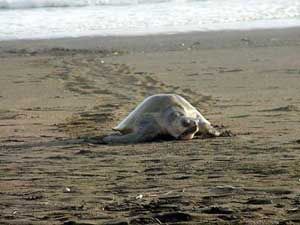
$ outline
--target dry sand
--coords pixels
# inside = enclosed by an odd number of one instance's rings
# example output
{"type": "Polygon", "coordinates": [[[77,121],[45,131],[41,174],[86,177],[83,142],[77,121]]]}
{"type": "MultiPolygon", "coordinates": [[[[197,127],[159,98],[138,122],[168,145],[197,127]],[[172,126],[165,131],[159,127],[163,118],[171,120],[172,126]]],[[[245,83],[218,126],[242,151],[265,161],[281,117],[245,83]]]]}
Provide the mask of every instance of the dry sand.
{"type": "Polygon", "coordinates": [[[231,31],[138,37],[101,37],[70,39],[0,42],[0,224],[202,224],[291,224],[300,222],[300,38],[300,28],[276,30],[231,31]],[[232,131],[237,136],[224,138],[204,139],[199,138],[189,141],[164,141],[131,145],[118,145],[112,146],[97,144],[97,137],[111,132],[111,128],[116,124],[145,97],[157,93],[176,93],[185,97],[207,117],[212,123],[232,131]]]}

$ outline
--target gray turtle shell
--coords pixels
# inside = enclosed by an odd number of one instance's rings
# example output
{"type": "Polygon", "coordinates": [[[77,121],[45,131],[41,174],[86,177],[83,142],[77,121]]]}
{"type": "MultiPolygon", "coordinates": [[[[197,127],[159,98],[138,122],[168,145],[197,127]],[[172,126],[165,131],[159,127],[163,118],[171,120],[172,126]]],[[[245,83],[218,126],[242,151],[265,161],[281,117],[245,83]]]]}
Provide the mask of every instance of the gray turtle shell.
{"type": "Polygon", "coordinates": [[[180,108],[182,112],[184,112],[185,116],[192,118],[199,119],[203,123],[210,124],[201,114],[201,113],[186,100],[182,97],[178,95],[174,94],[159,94],[148,97],[142,102],[122,121],[113,129],[119,131],[123,133],[128,133],[133,131],[138,126],[140,121],[145,117],[150,116],[155,119],[157,123],[163,125],[165,117],[164,119],[163,113],[167,109],[174,106],[180,108]]]}

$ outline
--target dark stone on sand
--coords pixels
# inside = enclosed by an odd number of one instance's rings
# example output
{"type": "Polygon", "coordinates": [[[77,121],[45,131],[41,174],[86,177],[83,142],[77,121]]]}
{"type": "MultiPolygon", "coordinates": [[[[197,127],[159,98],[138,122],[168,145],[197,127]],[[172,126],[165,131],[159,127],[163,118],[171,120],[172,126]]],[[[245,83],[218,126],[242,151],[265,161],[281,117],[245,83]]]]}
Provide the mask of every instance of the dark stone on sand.
{"type": "Polygon", "coordinates": [[[192,217],[190,214],[182,212],[168,212],[166,213],[162,213],[154,216],[154,218],[158,219],[158,220],[163,223],[176,222],[189,221],[193,218],[192,217]]]}
{"type": "Polygon", "coordinates": [[[175,180],[183,180],[191,178],[191,176],[185,175],[176,177],[172,178],[175,180]]]}
{"type": "Polygon", "coordinates": [[[212,206],[204,208],[200,211],[203,213],[212,214],[232,214],[234,211],[229,208],[222,207],[218,206],[212,206]]]}
{"type": "Polygon", "coordinates": [[[265,198],[250,198],[246,203],[246,204],[250,204],[261,205],[271,204],[273,203],[272,200],[265,198]]]}
{"type": "MultiPolygon", "coordinates": [[[[136,225],[149,224],[157,223],[157,221],[153,218],[151,217],[139,216],[134,218],[130,221],[131,222],[128,224],[132,225],[136,225]]],[[[121,225],[123,225],[122,223],[121,225]]]]}
{"type": "Polygon", "coordinates": [[[264,190],[266,191],[264,192],[269,193],[276,195],[286,195],[291,194],[294,192],[292,191],[287,189],[281,188],[273,188],[269,189],[264,190]]]}

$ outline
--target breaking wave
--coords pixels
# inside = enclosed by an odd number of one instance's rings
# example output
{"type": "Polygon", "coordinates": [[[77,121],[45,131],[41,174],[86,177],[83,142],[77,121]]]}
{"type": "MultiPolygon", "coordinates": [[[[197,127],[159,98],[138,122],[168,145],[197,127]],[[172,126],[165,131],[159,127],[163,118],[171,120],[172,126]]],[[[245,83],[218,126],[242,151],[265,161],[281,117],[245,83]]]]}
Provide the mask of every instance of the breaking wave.
{"type": "Polygon", "coordinates": [[[181,2],[190,1],[188,0],[0,0],[0,9],[22,9],[37,8],[60,7],[81,7],[90,6],[111,5],[129,5],[142,4],[149,3],[172,2],[181,2]]]}

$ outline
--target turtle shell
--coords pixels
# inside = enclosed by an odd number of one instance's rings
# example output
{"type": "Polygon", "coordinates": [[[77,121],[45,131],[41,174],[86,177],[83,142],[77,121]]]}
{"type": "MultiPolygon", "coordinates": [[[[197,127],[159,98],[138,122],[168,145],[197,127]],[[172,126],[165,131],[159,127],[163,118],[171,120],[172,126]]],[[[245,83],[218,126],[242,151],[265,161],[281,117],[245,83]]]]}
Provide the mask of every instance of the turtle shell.
{"type": "Polygon", "coordinates": [[[119,131],[123,133],[128,133],[134,130],[138,125],[141,120],[149,116],[156,119],[159,124],[163,124],[163,114],[167,108],[175,106],[178,107],[185,113],[185,116],[193,118],[197,118],[201,120],[206,123],[210,123],[201,115],[201,113],[186,100],[182,97],[178,95],[174,94],[156,94],[158,95],[149,96],[142,102],[122,121],[113,129],[119,131]]]}

